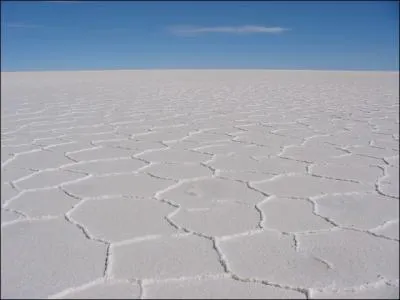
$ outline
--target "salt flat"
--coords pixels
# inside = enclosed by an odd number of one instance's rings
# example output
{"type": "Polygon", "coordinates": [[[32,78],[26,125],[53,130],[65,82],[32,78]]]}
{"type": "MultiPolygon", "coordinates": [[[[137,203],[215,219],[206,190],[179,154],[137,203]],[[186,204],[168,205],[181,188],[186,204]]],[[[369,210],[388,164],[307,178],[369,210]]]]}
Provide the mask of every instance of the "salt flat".
{"type": "Polygon", "coordinates": [[[173,70],[167,71],[127,71],[2,73],[1,100],[1,203],[1,298],[348,298],[398,298],[399,290],[399,90],[398,73],[380,72],[268,71],[173,70]]]}

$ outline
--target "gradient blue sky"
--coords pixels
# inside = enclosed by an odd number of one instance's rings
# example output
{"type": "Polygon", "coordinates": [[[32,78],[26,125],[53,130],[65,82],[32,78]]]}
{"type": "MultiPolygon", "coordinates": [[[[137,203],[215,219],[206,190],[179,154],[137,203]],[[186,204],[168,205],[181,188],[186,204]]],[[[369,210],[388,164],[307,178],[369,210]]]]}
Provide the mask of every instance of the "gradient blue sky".
{"type": "Polygon", "coordinates": [[[348,1],[278,2],[252,2],[248,1],[228,2],[173,2],[63,1],[2,2],[1,37],[1,71],[36,70],[87,70],[91,69],[198,68],[330,69],[341,70],[399,70],[399,20],[399,5],[397,1],[353,2],[348,1]]]}

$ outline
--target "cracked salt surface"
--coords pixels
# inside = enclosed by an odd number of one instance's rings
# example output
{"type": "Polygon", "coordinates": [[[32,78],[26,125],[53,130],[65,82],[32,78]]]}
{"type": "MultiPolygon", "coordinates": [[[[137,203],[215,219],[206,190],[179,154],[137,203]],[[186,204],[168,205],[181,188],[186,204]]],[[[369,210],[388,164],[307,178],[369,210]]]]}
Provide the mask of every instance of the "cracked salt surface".
{"type": "Polygon", "coordinates": [[[399,298],[399,93],[398,74],[386,72],[238,71],[108,71],[104,72],[2,73],[1,158],[2,162],[1,217],[1,298],[231,298],[399,298]]]}

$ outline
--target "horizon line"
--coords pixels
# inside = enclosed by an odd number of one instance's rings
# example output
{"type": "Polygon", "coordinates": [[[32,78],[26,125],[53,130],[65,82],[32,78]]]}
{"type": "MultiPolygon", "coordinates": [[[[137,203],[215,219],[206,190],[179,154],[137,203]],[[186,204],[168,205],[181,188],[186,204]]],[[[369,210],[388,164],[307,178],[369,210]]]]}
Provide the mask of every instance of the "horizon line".
{"type": "Polygon", "coordinates": [[[314,68],[310,69],[304,68],[293,69],[285,68],[129,68],[125,69],[113,68],[107,68],[105,69],[59,69],[37,70],[33,69],[29,70],[7,70],[5,71],[1,70],[1,73],[24,73],[47,72],[96,72],[119,71],[304,71],[327,72],[382,72],[399,73],[400,71],[399,69],[338,69],[324,69],[314,68]]]}

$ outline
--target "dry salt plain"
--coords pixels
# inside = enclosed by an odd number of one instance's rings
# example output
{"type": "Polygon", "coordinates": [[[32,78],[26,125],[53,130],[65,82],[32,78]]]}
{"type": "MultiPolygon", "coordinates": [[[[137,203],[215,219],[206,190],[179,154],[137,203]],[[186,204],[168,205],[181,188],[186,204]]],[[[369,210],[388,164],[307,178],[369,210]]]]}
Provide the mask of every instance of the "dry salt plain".
{"type": "Polygon", "coordinates": [[[368,72],[265,71],[109,71],[105,72],[81,72],[3,73],[1,92],[1,203],[1,298],[175,298],[397,298],[399,293],[399,92],[398,73],[368,72]]]}

